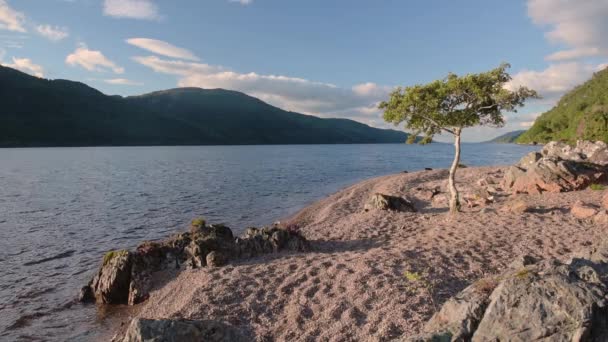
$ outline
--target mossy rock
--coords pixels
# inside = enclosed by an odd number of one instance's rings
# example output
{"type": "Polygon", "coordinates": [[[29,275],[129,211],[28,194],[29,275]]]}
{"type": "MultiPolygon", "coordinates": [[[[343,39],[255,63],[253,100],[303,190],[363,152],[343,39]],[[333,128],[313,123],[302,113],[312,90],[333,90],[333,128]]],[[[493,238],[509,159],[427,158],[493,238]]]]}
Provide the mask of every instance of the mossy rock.
{"type": "Polygon", "coordinates": [[[126,250],[112,250],[114,251],[110,251],[105,254],[103,260],[103,264],[104,266],[108,264],[109,262],[115,258],[125,256],[129,254],[130,253],[126,250]]]}

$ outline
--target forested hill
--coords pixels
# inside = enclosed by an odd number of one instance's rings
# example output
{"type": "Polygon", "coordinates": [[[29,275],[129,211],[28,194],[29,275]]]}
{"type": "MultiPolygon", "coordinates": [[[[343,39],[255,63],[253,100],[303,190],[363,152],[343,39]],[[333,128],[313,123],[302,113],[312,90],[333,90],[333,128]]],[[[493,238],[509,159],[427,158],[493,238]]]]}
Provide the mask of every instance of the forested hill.
{"type": "Polygon", "coordinates": [[[516,130],[518,131],[514,131],[503,134],[487,142],[490,143],[514,143],[518,137],[522,135],[525,131],[526,130],[516,130]]]}
{"type": "Polygon", "coordinates": [[[108,96],[82,83],[63,80],[48,80],[34,77],[8,67],[0,67],[0,146],[94,146],[139,145],[200,145],[223,144],[291,144],[378,143],[401,143],[406,141],[407,134],[399,131],[374,128],[352,120],[342,119],[326,119],[285,111],[242,93],[220,89],[180,88],[131,97],[108,96]]]}
{"type": "Polygon", "coordinates": [[[563,96],[555,107],[537,118],[533,126],[516,140],[517,143],[530,143],[534,142],[543,143],[553,140],[565,140],[571,142],[581,139],[596,141],[600,140],[608,142],[608,68],[596,73],[589,81],[588,81],[563,96]]]}

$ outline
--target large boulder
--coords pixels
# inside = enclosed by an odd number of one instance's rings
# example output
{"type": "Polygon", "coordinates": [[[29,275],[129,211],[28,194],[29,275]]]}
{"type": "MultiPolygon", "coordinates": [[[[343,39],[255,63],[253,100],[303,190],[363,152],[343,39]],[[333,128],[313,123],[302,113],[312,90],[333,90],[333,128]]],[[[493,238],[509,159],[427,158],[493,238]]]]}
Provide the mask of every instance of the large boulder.
{"type": "Polygon", "coordinates": [[[515,165],[508,168],[503,178],[502,186],[513,193],[519,193],[538,194],[544,192],[563,192],[583,189],[592,184],[606,182],[608,178],[608,156],[604,155],[603,143],[593,143],[579,142],[580,147],[573,147],[560,142],[550,142],[542,149],[542,153],[532,152],[525,156],[515,165]]]}
{"type": "Polygon", "coordinates": [[[104,257],[103,262],[98,272],[88,285],[81,290],[80,301],[96,301],[102,303],[126,303],[128,299],[129,290],[131,279],[132,253],[125,250],[108,252],[104,257]]]}
{"type": "Polygon", "coordinates": [[[137,318],[132,320],[122,342],[147,342],[151,341],[158,342],[230,342],[249,341],[239,330],[232,326],[220,322],[208,320],[207,321],[185,320],[157,320],[137,318]]]}
{"type": "Polygon", "coordinates": [[[364,207],[364,210],[367,211],[376,209],[381,210],[385,210],[403,212],[417,212],[412,202],[407,199],[401,197],[388,195],[379,193],[375,193],[374,195],[370,197],[364,207]]]}
{"type": "Polygon", "coordinates": [[[569,263],[563,264],[556,260],[546,260],[515,269],[511,268],[500,276],[489,279],[483,279],[468,287],[459,294],[446,302],[438,313],[434,315],[424,328],[424,332],[410,341],[545,341],[605,341],[608,334],[608,304],[606,300],[608,293],[608,249],[605,244],[599,248],[573,259],[569,263]]]}

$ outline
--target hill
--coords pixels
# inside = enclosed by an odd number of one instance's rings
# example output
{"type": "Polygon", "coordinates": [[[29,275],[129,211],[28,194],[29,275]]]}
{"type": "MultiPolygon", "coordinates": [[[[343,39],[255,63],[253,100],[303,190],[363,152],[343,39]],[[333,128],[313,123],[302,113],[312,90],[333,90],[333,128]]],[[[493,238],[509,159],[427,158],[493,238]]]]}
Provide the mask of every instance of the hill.
{"type": "Polygon", "coordinates": [[[608,141],[608,68],[597,73],[588,81],[563,96],[555,107],[537,118],[533,126],[516,140],[517,143],[531,143],[535,142],[542,143],[554,140],[562,140],[573,142],[579,139],[608,141]]]}
{"type": "Polygon", "coordinates": [[[488,141],[486,142],[491,143],[514,143],[517,138],[525,132],[527,131],[523,130],[516,130],[518,131],[514,131],[506,133],[488,141]]]}
{"type": "Polygon", "coordinates": [[[407,134],[399,131],[374,128],[352,120],[344,119],[326,119],[282,110],[258,99],[239,92],[219,89],[181,88],[130,97],[108,96],[82,83],[65,80],[49,80],[37,78],[7,67],[0,67],[0,100],[2,104],[0,115],[0,146],[86,146],[251,144],[396,143],[406,142],[407,134]]]}

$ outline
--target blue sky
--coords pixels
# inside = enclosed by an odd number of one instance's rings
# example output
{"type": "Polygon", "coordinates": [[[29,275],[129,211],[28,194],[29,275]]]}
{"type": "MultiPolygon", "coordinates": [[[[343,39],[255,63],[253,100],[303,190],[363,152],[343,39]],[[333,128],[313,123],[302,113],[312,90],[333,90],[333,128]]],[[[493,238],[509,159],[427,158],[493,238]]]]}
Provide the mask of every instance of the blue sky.
{"type": "Polygon", "coordinates": [[[506,131],[528,127],[539,113],[551,107],[564,92],[588,78],[607,61],[608,40],[603,39],[608,33],[608,0],[451,1],[445,0],[416,1],[326,0],[291,1],[279,0],[43,0],[0,0],[0,63],[45,78],[62,78],[82,81],[108,94],[132,95],[180,86],[218,87],[239,90],[286,109],[326,117],[346,117],[379,127],[386,127],[376,106],[396,86],[428,82],[452,72],[460,74],[487,70],[505,61],[512,64],[513,85],[527,85],[541,92],[545,99],[531,103],[517,115],[508,115],[508,125],[502,129],[469,129],[464,136],[469,141],[483,140],[506,131]]]}

